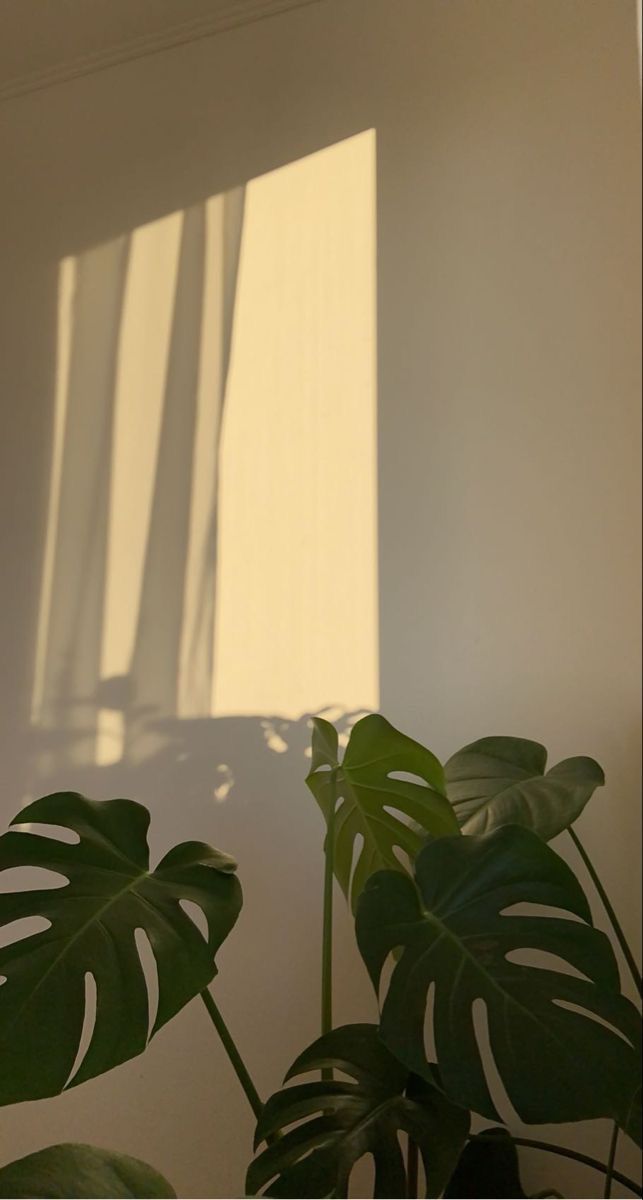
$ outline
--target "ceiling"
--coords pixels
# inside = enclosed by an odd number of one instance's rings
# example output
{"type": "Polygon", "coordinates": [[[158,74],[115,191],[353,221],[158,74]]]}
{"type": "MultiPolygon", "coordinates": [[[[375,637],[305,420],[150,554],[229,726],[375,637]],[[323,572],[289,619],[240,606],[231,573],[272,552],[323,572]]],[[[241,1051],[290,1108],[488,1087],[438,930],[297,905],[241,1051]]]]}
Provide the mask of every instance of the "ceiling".
{"type": "Polygon", "coordinates": [[[18,95],[121,60],[144,54],[282,11],[318,0],[0,0],[0,99],[18,95]]]}

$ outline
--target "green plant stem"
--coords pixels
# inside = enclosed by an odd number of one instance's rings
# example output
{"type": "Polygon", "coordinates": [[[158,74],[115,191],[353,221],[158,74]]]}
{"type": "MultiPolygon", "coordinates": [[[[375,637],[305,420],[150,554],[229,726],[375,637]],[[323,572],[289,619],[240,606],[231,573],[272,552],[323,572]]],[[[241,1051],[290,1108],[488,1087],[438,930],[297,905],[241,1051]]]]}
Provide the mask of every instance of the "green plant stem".
{"type": "MultiPolygon", "coordinates": [[[[544,1142],[510,1135],[515,1145],[540,1150],[577,1161],[603,1174],[608,1170],[606,1164],[598,1160],[567,1148],[544,1142]]],[[[625,1187],[636,1195],[641,1195],[641,1186],[621,1173],[613,1169],[612,1174],[613,1180],[625,1187]]],[[[487,1135],[483,1132],[476,1135],[476,1138],[483,1138],[487,1135]]],[[[495,1137],[492,1131],[489,1137],[495,1137]]]]}
{"type": "Polygon", "coordinates": [[[408,1140],[407,1157],[407,1196],[416,1200],[418,1193],[418,1171],[419,1167],[418,1146],[409,1136],[408,1140]]]}
{"type": "Polygon", "coordinates": [[[209,1015],[222,1043],[248,1101],[256,1118],[260,1117],[263,1109],[263,1105],[258,1093],[218,1007],[208,989],[201,991],[201,996],[209,1015]]]}
{"type": "Polygon", "coordinates": [[[612,1185],[618,1140],[619,1132],[618,1124],[614,1122],[610,1144],[607,1167],[605,1175],[604,1196],[605,1200],[609,1200],[611,1196],[612,1185]]]}
{"type": "Polygon", "coordinates": [[[610,900],[592,863],[578,836],[570,826],[568,832],[590,876],[603,905],[639,993],[643,996],[643,980],[635,959],[610,900]]]}
{"type": "Polygon", "coordinates": [[[321,999],[321,1030],[322,1036],[332,1030],[332,971],[333,949],[333,895],[334,873],[334,838],[336,795],[336,771],[331,769],[329,782],[330,796],[330,803],[325,844],[325,861],[323,907],[322,960],[321,999]]]}

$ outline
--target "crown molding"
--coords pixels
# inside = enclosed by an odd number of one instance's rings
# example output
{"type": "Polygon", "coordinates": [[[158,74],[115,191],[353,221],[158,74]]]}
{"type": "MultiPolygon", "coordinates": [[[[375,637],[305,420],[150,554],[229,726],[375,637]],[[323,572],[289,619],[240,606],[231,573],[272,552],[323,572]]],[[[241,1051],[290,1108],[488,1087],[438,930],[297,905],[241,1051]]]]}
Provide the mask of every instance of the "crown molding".
{"type": "Polygon", "coordinates": [[[69,59],[44,70],[17,75],[0,85],[0,102],[58,85],[82,76],[101,71],[126,62],[151,55],[224,32],[234,27],[248,24],[293,10],[318,4],[322,0],[227,0],[217,8],[216,13],[179,23],[151,33],[116,43],[99,51],[69,59]]]}

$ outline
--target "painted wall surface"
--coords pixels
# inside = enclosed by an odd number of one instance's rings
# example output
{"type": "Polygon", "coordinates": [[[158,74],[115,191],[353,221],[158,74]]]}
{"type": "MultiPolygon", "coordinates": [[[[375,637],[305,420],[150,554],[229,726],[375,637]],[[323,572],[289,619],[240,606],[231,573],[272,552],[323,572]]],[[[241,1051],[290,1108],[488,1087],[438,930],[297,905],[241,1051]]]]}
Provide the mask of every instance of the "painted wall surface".
{"type": "MultiPolygon", "coordinates": [[[[321,872],[320,821],[303,788],[308,711],[317,706],[319,678],[338,712],[372,704],[443,757],[473,738],[499,732],[539,739],[558,757],[587,753],[602,761],[608,780],[579,826],[631,938],[638,941],[640,668],[639,589],[640,381],[639,102],[635,4],[623,0],[324,0],[316,5],[8,102],[0,110],[3,377],[0,493],[3,617],[0,633],[3,821],[41,785],[137,798],[152,808],[154,853],[183,838],[204,837],[239,857],[245,910],[221,957],[217,995],[264,1095],[277,1086],[294,1056],[316,1035],[321,872]],[[311,505],[315,559],[293,514],[294,540],[274,531],[279,587],[270,587],[270,555],[262,541],[267,606],[288,604],[281,565],[297,580],[297,559],[322,564],[314,584],[297,591],[286,633],[276,616],[266,671],[278,672],[279,645],[306,646],[305,623],[316,617],[319,662],[288,662],[299,691],[290,706],[281,674],[272,694],[263,674],[256,707],[232,663],[228,692],[214,679],[213,707],[193,707],[151,653],[136,660],[140,687],[166,723],[138,755],[109,754],[103,739],[123,735],[111,712],[137,717],[125,685],[104,680],[104,587],[110,613],[123,605],[118,583],[133,568],[120,542],[121,575],[101,582],[71,532],[59,577],[60,621],[75,628],[63,585],[91,577],[94,615],[73,640],[81,689],[41,721],[33,701],[38,672],[61,364],[61,262],[80,262],[154,222],[183,213],[323,151],[329,155],[349,138],[368,150],[345,220],[372,222],[376,262],[366,239],[344,245],[359,313],[351,337],[342,339],[327,297],[348,295],[341,270],[312,253],[342,216],[330,174],[318,243],[301,221],[315,289],[289,294],[299,338],[312,337],[329,395],[310,390],[311,359],[306,359],[301,395],[341,429],[342,361],[355,373],[350,392],[377,406],[377,466],[368,409],[349,408],[345,421],[366,420],[367,439],[336,472],[329,441],[311,505]],[[319,642],[326,570],[355,566],[342,537],[360,539],[358,580],[377,645],[363,639],[348,671],[349,637],[335,676],[326,669],[337,650],[329,628],[319,642]],[[103,749],[73,756],[87,712],[100,727],[103,749]],[[332,512],[337,556],[326,560],[325,512],[332,512]],[[377,496],[377,540],[368,513],[377,496]]],[[[156,1038],[146,1056],[63,1097],[5,1110],[0,1123],[0,1160],[62,1140],[94,1141],[146,1158],[169,1176],[182,1196],[240,1196],[253,1124],[202,1007],[194,1004],[156,1038]]],[[[376,1009],[341,911],[338,915],[337,1020],[372,1019],[376,1009]]],[[[82,414],[93,412],[111,360],[104,342],[105,368],[76,389],[77,424],[94,459],[77,458],[80,494],[91,495],[102,464],[100,433],[82,414]]],[[[574,1166],[527,1157],[528,1190],[551,1184],[567,1195],[600,1195],[598,1178],[574,1166]]],[[[273,354],[264,336],[265,375],[276,394],[298,395],[285,341],[273,354]]],[[[607,1122],[544,1133],[603,1156],[609,1139],[607,1122]]],[[[160,615],[175,575],[150,572],[148,600],[160,615]]],[[[257,375],[243,358],[229,375],[256,397],[257,375]]],[[[274,252],[261,278],[267,314],[276,295],[274,252]]],[[[228,625],[240,602],[238,566],[227,595],[228,625]]],[[[168,482],[160,512],[174,520],[179,499],[168,482]]],[[[319,189],[298,174],[304,205],[319,203],[319,189]]],[[[294,432],[282,412],[282,438],[313,436],[304,419],[294,432]]],[[[238,454],[245,441],[238,416],[225,437],[238,454]]],[[[282,229],[284,261],[296,259],[288,229],[282,229]]],[[[233,523],[228,527],[226,561],[234,563],[233,523]]],[[[229,491],[226,512],[248,517],[229,491]]],[[[282,508],[284,489],[261,486],[282,508]]],[[[245,310],[258,321],[257,292],[245,310]]]]}

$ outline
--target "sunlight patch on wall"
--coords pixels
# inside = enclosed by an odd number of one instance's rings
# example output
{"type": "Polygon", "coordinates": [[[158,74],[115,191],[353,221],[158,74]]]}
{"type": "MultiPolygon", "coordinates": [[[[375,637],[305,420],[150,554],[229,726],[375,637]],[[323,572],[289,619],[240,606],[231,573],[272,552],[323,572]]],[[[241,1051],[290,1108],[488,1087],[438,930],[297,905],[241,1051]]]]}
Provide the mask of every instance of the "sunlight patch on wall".
{"type": "Polygon", "coordinates": [[[164,217],[61,263],[54,442],[32,710],[34,726],[48,731],[40,764],[43,777],[77,766],[142,761],[162,747],[168,720],[241,715],[298,717],[331,704],[342,710],[378,707],[376,512],[375,269],[375,137],[371,130],[181,212],[164,217]]]}
{"type": "Polygon", "coordinates": [[[370,130],[248,184],[222,445],[213,711],[218,714],[279,713],[293,717],[338,702],[347,708],[378,707],[377,518],[376,416],[375,133],[370,130]]]}

